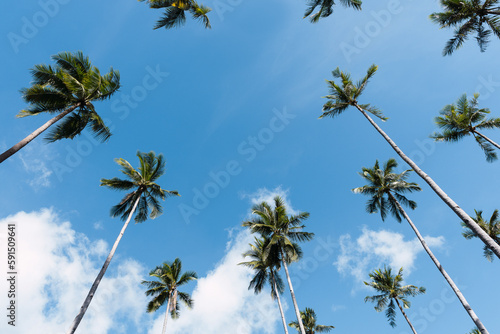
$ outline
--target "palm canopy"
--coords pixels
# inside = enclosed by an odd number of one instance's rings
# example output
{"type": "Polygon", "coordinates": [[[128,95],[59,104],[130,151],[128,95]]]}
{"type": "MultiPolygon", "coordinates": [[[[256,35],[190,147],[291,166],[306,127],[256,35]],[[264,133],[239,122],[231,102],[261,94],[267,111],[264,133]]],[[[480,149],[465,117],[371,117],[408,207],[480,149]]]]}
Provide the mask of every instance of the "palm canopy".
{"type": "Polygon", "coordinates": [[[469,334],[481,334],[480,330],[476,327],[477,328],[475,328],[468,333],[469,334]]]}
{"type": "MultiPolygon", "coordinates": [[[[496,243],[500,245],[500,226],[499,211],[495,209],[489,220],[485,220],[482,216],[482,211],[475,211],[476,217],[471,217],[496,243]]],[[[471,239],[478,236],[463,222],[461,224],[465,231],[461,234],[467,239],[471,239]]],[[[485,245],[483,248],[484,252],[484,256],[491,262],[494,254],[492,250],[485,245]]]]}
{"type": "Polygon", "coordinates": [[[133,209],[135,203],[138,199],[137,212],[135,219],[136,223],[144,222],[149,216],[152,220],[162,214],[163,210],[158,199],[164,200],[169,196],[179,196],[178,192],[162,189],[155,181],[165,173],[165,162],[162,154],[157,155],[152,151],[148,153],[138,152],[137,152],[140,163],[139,169],[134,169],[129,162],[121,158],[114,161],[122,167],[121,172],[127,176],[128,180],[123,180],[118,178],[106,179],[101,179],[101,186],[106,186],[116,190],[134,190],[126,195],[119,204],[112,207],[111,214],[113,217],[120,216],[122,220],[126,220],[133,209]]]}
{"type": "Polygon", "coordinates": [[[481,52],[484,52],[489,42],[489,38],[492,33],[500,39],[500,18],[499,20],[500,11],[499,0],[440,0],[444,11],[430,15],[430,19],[434,22],[438,24],[443,28],[454,27],[455,29],[454,37],[448,41],[443,51],[443,55],[451,55],[456,49],[460,48],[472,33],[476,33],[476,39],[480,48],[481,52]]]}
{"type": "Polygon", "coordinates": [[[154,29],[158,29],[164,27],[168,29],[184,25],[186,20],[186,12],[190,13],[194,19],[201,21],[206,28],[211,28],[209,19],[207,15],[211,10],[211,8],[199,4],[193,0],[138,0],[147,2],[151,8],[159,9],[160,8],[165,8],[165,12],[162,18],[155,25],[154,29]]]}
{"type": "Polygon", "coordinates": [[[369,67],[369,68],[365,77],[360,80],[355,84],[353,83],[349,73],[344,73],[337,67],[332,73],[333,77],[341,80],[340,86],[334,81],[326,80],[329,86],[330,94],[324,97],[329,100],[323,105],[323,114],[318,118],[322,118],[327,116],[334,117],[339,115],[343,112],[350,106],[359,107],[369,112],[384,121],[388,119],[383,115],[379,109],[368,104],[359,105],[357,100],[364,90],[370,78],[374,75],[378,68],[375,64],[369,67]]]}
{"type": "Polygon", "coordinates": [[[490,113],[490,110],[486,108],[478,109],[478,102],[479,94],[475,93],[472,99],[468,100],[466,94],[462,95],[455,104],[450,104],[445,106],[440,113],[441,116],[435,117],[435,122],[439,128],[443,129],[443,133],[435,133],[430,136],[437,141],[456,142],[468,135],[472,135],[483,150],[486,156],[487,161],[491,162],[497,159],[497,155],[494,151],[494,147],[495,143],[489,143],[487,138],[476,130],[481,129],[489,129],[500,128],[500,118],[486,118],[486,115],[490,113]]]}
{"type": "MultiPolygon", "coordinates": [[[[306,334],[325,333],[330,331],[335,328],[334,326],[320,325],[316,325],[317,319],[316,314],[314,310],[306,307],[304,311],[300,311],[301,318],[305,328],[306,334]]],[[[291,321],[289,326],[299,331],[299,326],[297,321],[291,321]]]]}
{"type": "MultiPolygon", "coordinates": [[[[304,15],[304,19],[305,18],[310,16],[310,21],[314,23],[318,22],[322,18],[330,16],[333,12],[333,7],[335,4],[335,0],[308,0],[307,6],[308,7],[304,15]],[[312,15],[312,13],[319,7],[318,11],[312,15]]],[[[361,10],[362,0],[340,0],[341,4],[347,7],[351,7],[358,10],[361,10]]]]}
{"type": "Polygon", "coordinates": [[[80,51],[75,53],[63,52],[51,57],[55,62],[54,66],[43,64],[36,65],[30,70],[33,78],[31,87],[21,89],[22,97],[30,106],[26,109],[20,111],[17,116],[22,117],[47,113],[61,113],[69,108],[74,107],[73,112],[67,116],[47,135],[46,139],[51,142],[65,138],[71,139],[80,134],[82,130],[88,126],[95,136],[102,141],[106,141],[112,134],[96,111],[92,102],[105,100],[111,97],[120,87],[120,79],[119,72],[112,69],[105,75],[101,75],[99,69],[92,65],[88,57],[80,51]]]}
{"type": "Polygon", "coordinates": [[[395,301],[399,306],[399,301],[403,303],[403,308],[408,308],[412,305],[406,298],[425,293],[426,289],[423,287],[417,287],[413,285],[402,285],[403,279],[403,268],[400,268],[397,275],[392,275],[392,267],[384,267],[384,269],[378,269],[368,275],[372,280],[369,282],[364,282],[364,284],[373,288],[381,294],[365,297],[365,302],[372,302],[376,303],[375,309],[378,313],[386,309],[386,315],[392,328],[396,326],[395,318],[396,314],[396,308],[395,301]]]}
{"type": "Polygon", "coordinates": [[[384,221],[389,211],[399,222],[401,222],[400,209],[398,208],[396,200],[400,203],[413,209],[417,206],[416,202],[407,199],[403,194],[422,190],[416,183],[411,183],[406,181],[411,170],[406,170],[399,174],[392,172],[398,165],[395,159],[391,158],[380,168],[378,159],[373,168],[362,167],[362,172],[358,174],[370,183],[367,185],[353,189],[353,193],[359,193],[371,196],[367,203],[366,210],[369,213],[375,213],[380,212],[382,220],[384,221]]]}
{"type": "Polygon", "coordinates": [[[178,257],[172,262],[164,262],[162,266],[158,266],[148,274],[158,280],[153,281],[142,281],[141,283],[147,286],[148,290],[144,293],[148,296],[153,296],[153,299],[147,304],[147,312],[153,312],[159,309],[165,302],[169,303],[170,308],[169,308],[172,318],[177,318],[179,315],[179,307],[177,299],[180,299],[187,307],[191,308],[193,305],[193,301],[188,293],[178,291],[179,287],[197,279],[197,274],[193,271],[187,271],[181,275],[182,269],[182,264],[178,257]]]}

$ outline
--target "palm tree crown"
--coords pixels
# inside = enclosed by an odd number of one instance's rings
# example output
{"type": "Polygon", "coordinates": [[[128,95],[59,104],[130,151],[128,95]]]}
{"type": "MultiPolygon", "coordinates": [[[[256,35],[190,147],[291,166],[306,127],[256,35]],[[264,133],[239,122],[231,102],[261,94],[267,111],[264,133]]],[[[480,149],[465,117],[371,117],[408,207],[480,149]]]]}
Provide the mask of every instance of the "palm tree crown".
{"type": "Polygon", "coordinates": [[[186,12],[190,13],[194,19],[201,21],[206,28],[211,28],[209,19],[207,15],[211,10],[211,8],[199,4],[194,0],[138,0],[147,2],[151,8],[159,9],[160,8],[165,8],[165,12],[162,18],[155,25],[154,29],[158,29],[164,27],[168,29],[184,25],[186,20],[186,12]]]}
{"type": "Polygon", "coordinates": [[[116,190],[134,190],[126,195],[119,204],[112,207],[111,214],[113,217],[120,216],[124,221],[132,211],[135,203],[138,199],[137,212],[135,219],[136,223],[144,222],[149,216],[152,220],[162,214],[163,210],[158,198],[163,200],[169,196],[179,196],[178,192],[162,189],[155,181],[165,173],[165,162],[162,154],[156,155],[152,151],[148,153],[137,152],[140,163],[139,169],[134,169],[129,162],[121,158],[115,160],[122,168],[121,172],[125,174],[129,180],[123,180],[118,178],[106,179],[101,179],[101,186],[106,186],[116,190]]]}
{"type": "MultiPolygon", "coordinates": [[[[321,325],[316,325],[317,319],[316,314],[314,310],[306,307],[305,310],[300,312],[303,323],[307,334],[324,333],[329,332],[336,327],[333,326],[321,325]]],[[[299,330],[298,322],[294,321],[289,324],[289,326],[295,329],[299,330]]]]}
{"type": "Polygon", "coordinates": [[[402,285],[403,279],[403,268],[400,269],[397,275],[393,275],[391,267],[384,267],[384,270],[378,269],[368,275],[370,276],[372,282],[364,282],[364,284],[373,288],[381,294],[365,297],[365,303],[367,301],[376,303],[375,309],[378,313],[386,309],[386,315],[392,328],[396,326],[395,318],[396,314],[396,304],[400,306],[399,302],[402,302],[404,308],[409,308],[411,304],[407,299],[407,297],[414,296],[425,293],[425,288],[421,287],[419,288],[413,285],[402,285]]]}
{"type": "Polygon", "coordinates": [[[473,98],[468,100],[465,93],[457,100],[456,104],[450,104],[444,107],[442,111],[440,112],[441,116],[435,118],[435,122],[439,128],[443,129],[443,133],[435,133],[430,136],[437,141],[456,142],[468,135],[472,135],[483,150],[486,156],[487,161],[491,162],[498,159],[493,147],[498,145],[477,131],[479,129],[489,129],[500,128],[500,118],[492,118],[486,119],[486,115],[490,113],[489,109],[485,108],[481,109],[477,108],[479,94],[474,94],[473,98]]]}
{"type": "Polygon", "coordinates": [[[457,49],[461,47],[464,41],[468,39],[468,35],[474,32],[477,33],[476,37],[481,52],[485,52],[491,33],[500,38],[500,21],[498,17],[500,14],[499,0],[441,0],[441,4],[444,10],[443,12],[430,14],[430,19],[441,26],[441,28],[456,27],[455,36],[448,41],[443,51],[443,55],[450,55],[457,49]]]}
{"type": "MultiPolygon", "coordinates": [[[[475,211],[476,217],[471,217],[496,243],[500,245],[500,226],[499,211],[495,209],[489,221],[485,221],[482,216],[482,211],[475,211]]],[[[465,230],[462,234],[466,239],[470,239],[478,236],[471,230],[462,222],[462,226],[465,230]]],[[[485,245],[483,248],[484,252],[484,256],[490,261],[492,261],[494,253],[493,254],[492,250],[485,245]]]]}
{"type": "MultiPolygon", "coordinates": [[[[310,21],[314,23],[318,22],[322,17],[326,17],[330,16],[333,12],[333,7],[335,4],[335,0],[308,0],[308,5],[307,3],[308,8],[304,14],[304,18],[308,17],[314,12],[317,7],[319,7],[318,11],[310,17],[310,21]]],[[[361,10],[362,0],[339,0],[343,5],[347,7],[351,7],[358,10],[361,10]]]]}
{"type": "Polygon", "coordinates": [[[364,186],[353,189],[353,192],[371,196],[366,207],[367,212],[372,213],[380,212],[382,220],[385,220],[388,211],[396,218],[398,222],[401,222],[401,213],[396,201],[413,209],[417,206],[416,202],[407,199],[403,194],[408,192],[421,191],[421,188],[415,183],[410,183],[406,181],[411,170],[406,170],[399,174],[393,173],[393,171],[398,165],[395,159],[391,158],[384,165],[381,169],[377,160],[373,168],[367,168],[363,167],[360,175],[370,183],[364,186]]]}

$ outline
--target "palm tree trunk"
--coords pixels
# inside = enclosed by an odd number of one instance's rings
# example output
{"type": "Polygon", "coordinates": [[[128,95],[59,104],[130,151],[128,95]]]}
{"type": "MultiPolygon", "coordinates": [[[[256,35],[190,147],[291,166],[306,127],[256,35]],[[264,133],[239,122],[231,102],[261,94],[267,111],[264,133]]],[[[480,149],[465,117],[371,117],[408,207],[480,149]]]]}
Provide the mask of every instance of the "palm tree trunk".
{"type": "Polygon", "coordinates": [[[360,111],[391,146],[402,159],[414,170],[455,213],[493,252],[498,256],[500,256],[500,245],[495,242],[484,230],[468,216],[462,208],[457,204],[422,170],[408,157],[404,153],[392,140],[369,116],[356,102],[354,106],[360,111]]]}
{"type": "Polygon", "coordinates": [[[141,197],[140,193],[129,215],[121,230],[104,264],[94,282],[81,308],[79,314],[75,318],[67,334],[73,334],[76,330],[80,323],[88,308],[101,280],[105,273],[107,269],[119,243],[134,213],[141,197]]]}
{"type": "Polygon", "coordinates": [[[166,311],[163,325],[162,334],[165,334],[166,332],[166,328],[168,317],[170,305],[171,304],[172,292],[170,292],[169,299],[168,299],[166,311]]]}
{"type": "Polygon", "coordinates": [[[279,295],[279,291],[278,291],[274,275],[272,270],[272,268],[270,272],[271,274],[273,284],[273,288],[276,296],[283,324],[285,333],[288,334],[287,326],[282,306],[279,295]]]}
{"type": "Polygon", "coordinates": [[[22,140],[6,151],[0,154],[0,163],[1,163],[11,156],[16,153],[39,135],[49,128],[52,125],[58,121],[78,107],[78,105],[74,105],[51,119],[44,124],[36,130],[22,140]]]}
{"type": "Polygon", "coordinates": [[[405,211],[397,200],[390,192],[389,195],[390,199],[395,202],[399,210],[410,225],[423,247],[434,263],[438,269],[444,277],[452,289],[455,293],[465,309],[482,334],[489,334],[489,333],[468,303],[463,295],[454,282],[445,270],[427,245],[425,241],[422,236],[405,211]]]}
{"type": "Polygon", "coordinates": [[[481,137],[487,141],[498,149],[500,150],[500,145],[495,142],[489,138],[479,132],[478,132],[474,130],[473,132],[481,137]]]}
{"type": "Polygon", "coordinates": [[[280,250],[282,258],[283,267],[284,267],[291,295],[291,296],[294,306],[295,311],[301,334],[306,334],[305,331],[300,314],[300,313],[296,300],[292,285],[289,274],[282,248],[280,250]]]}
{"type": "Polygon", "coordinates": [[[407,316],[400,304],[398,300],[396,299],[394,299],[396,302],[403,315],[411,328],[414,334],[418,334],[417,333],[407,316]]]}

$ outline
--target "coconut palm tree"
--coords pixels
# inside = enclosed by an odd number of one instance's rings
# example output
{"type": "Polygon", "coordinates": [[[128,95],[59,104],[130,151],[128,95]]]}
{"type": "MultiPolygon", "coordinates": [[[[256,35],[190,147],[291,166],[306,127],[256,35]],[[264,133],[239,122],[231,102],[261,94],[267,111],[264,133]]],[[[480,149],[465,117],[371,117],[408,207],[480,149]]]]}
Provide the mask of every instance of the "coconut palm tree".
{"type": "Polygon", "coordinates": [[[407,299],[407,297],[414,296],[425,293],[426,289],[423,287],[417,287],[413,285],[408,285],[402,286],[403,278],[403,268],[400,269],[397,275],[393,276],[391,267],[384,267],[384,270],[378,269],[368,275],[370,276],[372,282],[364,282],[364,284],[373,288],[381,294],[365,297],[365,302],[369,301],[376,303],[375,309],[378,313],[386,309],[386,315],[392,328],[396,326],[395,318],[396,316],[396,305],[397,305],[414,333],[417,333],[414,328],[403,309],[404,308],[409,308],[411,304],[407,299]],[[403,305],[401,307],[400,301],[403,305]]]}
{"type": "Polygon", "coordinates": [[[150,8],[165,8],[164,16],[156,23],[154,29],[158,29],[164,27],[168,29],[184,25],[186,20],[186,12],[190,13],[194,19],[201,21],[206,28],[211,28],[209,19],[207,15],[211,10],[211,8],[199,4],[194,0],[138,0],[140,1],[144,1],[149,4],[150,8]]]}
{"type": "Polygon", "coordinates": [[[457,100],[456,104],[450,104],[444,107],[442,111],[440,112],[441,116],[435,118],[435,122],[439,128],[443,129],[443,133],[435,133],[430,136],[437,141],[456,142],[468,135],[472,135],[483,150],[486,156],[486,161],[491,162],[497,159],[493,146],[500,150],[500,145],[496,143],[478,131],[476,129],[489,129],[500,128],[500,118],[492,118],[486,119],[486,115],[491,112],[486,108],[481,109],[477,108],[479,94],[476,93],[472,99],[468,100],[465,93],[457,100]]]}
{"type": "Polygon", "coordinates": [[[274,248],[272,253],[266,255],[266,248],[269,244],[270,240],[271,239],[264,237],[254,239],[254,244],[249,244],[251,249],[243,254],[244,257],[248,257],[252,260],[250,261],[239,263],[239,265],[247,266],[255,271],[255,275],[250,282],[248,289],[254,289],[255,295],[261,292],[267,281],[272,288],[271,291],[271,297],[277,300],[284,328],[285,333],[288,334],[288,331],[282,306],[280,296],[284,290],[284,284],[278,272],[280,268],[280,257],[276,247],[274,248]]]}
{"type": "Polygon", "coordinates": [[[165,334],[168,316],[169,312],[174,320],[179,316],[179,309],[178,298],[188,307],[191,308],[193,304],[193,301],[188,293],[178,291],[179,287],[186,284],[192,280],[197,280],[197,274],[193,271],[184,272],[181,276],[182,266],[181,262],[178,257],[172,263],[164,262],[162,266],[158,266],[148,274],[158,279],[154,281],[142,281],[141,283],[147,286],[148,290],[145,292],[147,296],[155,296],[147,305],[147,312],[149,313],[157,311],[160,307],[167,303],[166,311],[163,325],[162,334],[165,334]]]}
{"type": "MultiPolygon", "coordinates": [[[[308,8],[304,14],[304,18],[309,17],[311,22],[314,23],[318,22],[322,17],[326,17],[330,16],[333,12],[333,7],[335,4],[335,0],[308,0],[308,5],[307,3],[308,8]],[[319,6],[319,10],[311,16],[310,16],[314,12],[319,6]]],[[[361,10],[362,0],[340,0],[341,4],[347,7],[351,7],[358,10],[361,10]]]]}
{"type": "Polygon", "coordinates": [[[399,223],[402,215],[415,233],[418,239],[429,256],[455,293],[465,309],[478,328],[480,328],[484,334],[488,332],[466,300],[462,293],[427,245],[424,239],[402,206],[405,205],[413,210],[418,205],[414,201],[407,199],[404,194],[422,190],[416,183],[410,183],[406,181],[411,170],[406,170],[399,174],[393,173],[393,171],[398,165],[395,159],[389,159],[381,169],[377,160],[373,168],[362,168],[362,173],[358,173],[370,184],[353,189],[353,193],[359,193],[370,196],[369,200],[366,207],[367,212],[372,213],[380,212],[382,220],[384,221],[389,211],[399,223]]]}
{"type": "Polygon", "coordinates": [[[309,217],[309,213],[305,212],[301,212],[296,215],[288,215],[284,201],[281,197],[277,196],[274,199],[274,209],[266,202],[256,205],[252,209],[252,213],[257,216],[251,221],[243,222],[243,226],[249,227],[252,233],[257,233],[270,239],[270,241],[266,248],[264,253],[266,258],[277,248],[287,279],[288,284],[301,334],[306,334],[301,319],[299,310],[290,277],[287,264],[298,259],[301,252],[300,248],[295,242],[310,241],[315,234],[303,231],[306,226],[301,223],[309,217]]]}
{"type": "Polygon", "coordinates": [[[444,28],[452,27],[456,28],[454,37],[448,41],[443,51],[443,55],[450,55],[457,49],[461,47],[465,40],[467,40],[470,34],[477,33],[476,38],[481,51],[484,52],[489,41],[489,38],[492,33],[500,39],[500,21],[498,16],[500,15],[500,7],[499,0],[440,0],[444,11],[439,13],[434,13],[430,15],[430,19],[444,28]]]}
{"type": "Polygon", "coordinates": [[[164,212],[158,199],[164,200],[170,196],[179,196],[178,191],[171,191],[163,189],[156,183],[157,179],[165,173],[165,162],[162,154],[156,155],[152,151],[148,153],[136,152],[140,162],[139,169],[134,169],[129,162],[121,158],[114,161],[122,167],[121,172],[127,176],[128,180],[123,180],[116,177],[111,179],[101,179],[101,186],[109,187],[114,190],[132,190],[122,199],[120,203],[111,208],[111,216],[114,217],[120,216],[125,222],[104,264],[96,278],[78,314],[75,318],[67,334],[73,334],[81,321],[106,271],[122,237],[134,213],[136,223],[141,223],[147,220],[148,217],[154,220],[164,212]]]}
{"type": "Polygon", "coordinates": [[[377,65],[372,65],[368,70],[366,76],[354,85],[349,74],[342,72],[337,68],[332,73],[335,78],[340,78],[341,84],[340,86],[333,81],[327,81],[330,87],[330,94],[324,97],[329,100],[323,105],[323,114],[318,118],[323,118],[328,116],[332,118],[341,114],[349,107],[352,106],[359,110],[362,114],[396,152],[433,190],[471,230],[498,256],[500,256],[500,246],[469,217],[462,208],[451,199],[434,181],[407,156],[404,153],[396,144],[372,119],[368,114],[369,113],[383,120],[388,119],[383,116],[380,110],[368,104],[359,104],[358,99],[366,87],[369,80],[375,73],[377,69],[377,65]]]}
{"type": "Polygon", "coordinates": [[[92,65],[89,59],[80,51],[75,53],[63,52],[51,57],[55,62],[54,66],[43,64],[35,65],[31,72],[33,79],[32,86],[21,90],[22,97],[30,106],[26,109],[19,112],[17,117],[24,117],[44,113],[57,114],[25,138],[0,155],[0,163],[14,154],[58,121],[64,118],[65,119],[49,133],[46,138],[50,143],[65,138],[71,139],[80,134],[84,128],[89,127],[95,137],[105,142],[112,134],[96,111],[93,102],[105,100],[111,97],[120,87],[120,78],[119,73],[111,68],[109,72],[102,76],[97,68],[92,65]]]}
{"type": "MultiPolygon", "coordinates": [[[[306,307],[305,310],[300,312],[302,321],[306,330],[306,334],[325,333],[330,331],[335,328],[334,326],[320,325],[316,325],[317,318],[316,314],[314,310],[306,307]]],[[[289,324],[289,326],[295,329],[299,330],[298,322],[294,321],[289,324]]]]}
{"type": "MultiPolygon", "coordinates": [[[[482,216],[482,211],[476,211],[475,209],[476,218],[470,217],[498,244],[500,244],[500,226],[499,211],[495,209],[489,221],[485,221],[482,216]]],[[[466,239],[470,239],[478,236],[473,232],[462,222],[462,226],[466,229],[462,234],[466,239]]],[[[484,256],[491,262],[494,254],[491,249],[486,246],[483,247],[484,252],[484,256]]]]}

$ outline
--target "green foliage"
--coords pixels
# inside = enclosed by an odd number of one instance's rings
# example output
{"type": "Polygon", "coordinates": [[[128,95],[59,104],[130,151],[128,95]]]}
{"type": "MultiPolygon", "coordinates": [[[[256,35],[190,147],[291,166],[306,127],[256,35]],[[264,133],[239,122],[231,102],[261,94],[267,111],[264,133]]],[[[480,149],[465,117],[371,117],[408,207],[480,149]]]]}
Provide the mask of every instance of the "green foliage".
{"type": "MultiPolygon", "coordinates": [[[[306,307],[304,311],[300,311],[300,315],[303,323],[306,334],[325,333],[330,331],[335,328],[334,326],[320,325],[316,325],[317,319],[316,314],[314,310],[306,307]]],[[[297,321],[293,321],[289,323],[289,326],[295,329],[300,333],[300,329],[299,325],[297,321]]]]}
{"type": "Polygon", "coordinates": [[[402,286],[403,278],[403,268],[400,269],[397,275],[393,275],[391,267],[384,267],[384,269],[378,269],[368,275],[370,276],[372,282],[364,282],[364,284],[373,288],[381,294],[365,297],[365,302],[372,302],[376,303],[375,309],[378,313],[386,309],[386,315],[392,328],[396,326],[395,318],[396,314],[396,305],[399,301],[402,302],[404,308],[408,308],[412,305],[406,298],[425,293],[426,289],[422,287],[419,288],[413,285],[408,285],[402,286]]]}
{"type": "MultiPolygon", "coordinates": [[[[485,221],[482,216],[482,211],[475,210],[476,217],[471,217],[496,243],[500,245],[500,226],[499,211],[495,209],[489,220],[485,221]]],[[[478,236],[463,222],[461,224],[465,231],[461,234],[467,239],[472,239],[478,236]]],[[[490,248],[485,245],[483,248],[484,256],[491,262],[493,259],[494,252],[490,248]]]]}
{"type": "Polygon", "coordinates": [[[138,151],[137,156],[140,162],[139,169],[134,169],[129,162],[123,159],[115,159],[115,162],[122,167],[121,172],[127,176],[128,180],[123,180],[118,178],[106,179],[101,179],[101,186],[106,186],[116,190],[128,190],[135,189],[125,196],[120,203],[112,207],[111,214],[113,217],[120,216],[122,220],[126,220],[133,208],[135,201],[139,199],[137,207],[135,219],[136,223],[144,222],[149,217],[153,220],[164,212],[158,199],[164,200],[170,196],[179,196],[178,192],[162,189],[155,181],[165,173],[165,162],[161,153],[157,157],[154,152],[144,153],[138,151]]]}
{"type": "MultiPolygon", "coordinates": [[[[310,20],[313,24],[317,22],[322,18],[327,17],[333,14],[333,7],[335,4],[335,0],[308,0],[307,6],[308,7],[304,15],[304,19],[305,18],[310,16],[310,20]],[[317,7],[318,8],[317,12],[313,14],[317,7]]],[[[351,7],[358,10],[361,10],[362,0],[340,0],[341,4],[347,7],[351,7]]]]}
{"type": "Polygon", "coordinates": [[[209,19],[207,15],[211,10],[211,8],[199,4],[193,0],[138,0],[148,3],[150,7],[155,9],[166,8],[163,16],[155,25],[154,29],[164,28],[169,29],[176,27],[179,27],[185,24],[186,18],[186,12],[189,12],[193,18],[201,22],[207,28],[211,28],[209,19]]]}
{"type": "Polygon", "coordinates": [[[492,33],[500,39],[500,13],[499,0],[440,0],[444,11],[439,13],[434,13],[430,15],[430,19],[444,28],[452,27],[455,28],[454,37],[448,41],[443,51],[443,55],[450,55],[456,50],[461,47],[471,34],[475,32],[477,41],[481,52],[485,51],[490,37],[492,33]]]}
{"type": "Polygon", "coordinates": [[[479,134],[478,129],[489,129],[500,128],[500,118],[491,118],[487,119],[486,115],[490,113],[489,109],[485,108],[481,109],[477,108],[479,94],[476,93],[472,99],[468,100],[465,93],[457,100],[456,104],[450,104],[444,107],[440,113],[441,116],[435,118],[435,122],[440,129],[444,129],[442,133],[435,133],[429,136],[437,141],[456,142],[469,135],[472,135],[483,150],[487,161],[491,162],[497,159],[497,155],[494,150],[494,147],[479,134]]]}
{"type": "Polygon", "coordinates": [[[377,160],[373,168],[362,167],[362,172],[358,174],[370,183],[369,184],[352,190],[355,193],[360,193],[371,197],[367,203],[366,210],[369,213],[375,213],[380,212],[382,220],[384,221],[389,211],[399,222],[401,222],[400,210],[396,204],[396,200],[401,204],[413,209],[417,206],[416,202],[407,199],[403,194],[422,190],[416,183],[410,183],[406,181],[411,170],[406,170],[399,174],[393,173],[393,171],[398,165],[395,159],[391,158],[384,165],[381,169],[377,160]]]}
{"type": "Polygon", "coordinates": [[[50,131],[46,139],[51,142],[66,138],[72,139],[88,126],[95,136],[102,141],[107,141],[112,134],[96,111],[92,102],[105,100],[111,97],[120,87],[120,78],[119,73],[111,68],[109,72],[102,76],[97,68],[92,65],[89,59],[80,51],[75,53],[63,52],[51,57],[55,62],[54,66],[42,64],[34,66],[31,72],[33,83],[31,87],[21,89],[22,98],[31,106],[19,112],[17,116],[22,117],[40,114],[44,112],[51,113],[59,113],[71,107],[77,107],[74,111],[61,120],[59,124],[50,131]]]}

